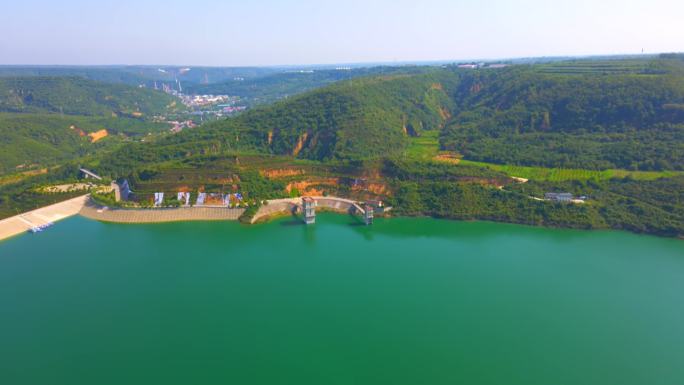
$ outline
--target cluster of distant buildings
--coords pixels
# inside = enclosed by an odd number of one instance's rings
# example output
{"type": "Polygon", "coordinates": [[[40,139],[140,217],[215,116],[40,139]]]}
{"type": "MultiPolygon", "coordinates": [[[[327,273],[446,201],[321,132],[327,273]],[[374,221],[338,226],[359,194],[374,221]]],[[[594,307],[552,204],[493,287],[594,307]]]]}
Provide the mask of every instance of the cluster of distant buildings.
{"type": "Polygon", "coordinates": [[[183,129],[188,128],[192,128],[196,127],[196,124],[191,120],[186,120],[184,121],[168,121],[167,123],[171,125],[173,127],[169,130],[173,133],[177,133],[182,131],[183,129]]]}
{"type": "Polygon", "coordinates": [[[218,107],[222,107],[221,111],[226,114],[232,114],[244,111],[248,108],[245,106],[220,106],[218,107]]]}
{"type": "MultiPolygon", "coordinates": [[[[161,89],[166,93],[174,96],[180,99],[183,104],[193,110],[188,114],[198,117],[198,119],[203,121],[205,117],[214,116],[218,118],[235,114],[246,110],[248,106],[240,106],[236,105],[240,100],[238,96],[205,94],[204,95],[188,94],[183,94],[180,83],[177,79],[177,89],[172,87],[165,83],[161,83],[161,89]]],[[[186,128],[193,128],[196,126],[193,121],[188,120],[186,121],[165,121],[172,125],[171,132],[176,133],[181,131],[186,128]]],[[[158,121],[164,121],[164,117],[154,117],[158,121]]],[[[154,89],[159,89],[156,81],[154,89]]],[[[233,80],[245,80],[240,77],[233,80]]]]}
{"type": "MultiPolygon", "coordinates": [[[[178,191],[173,197],[177,199],[178,203],[182,206],[187,207],[191,206],[210,207],[217,207],[221,206],[228,207],[237,207],[245,205],[243,195],[240,193],[225,194],[221,193],[208,193],[201,191],[197,192],[195,201],[191,203],[191,192],[187,191],[178,191]]],[[[114,192],[116,202],[128,201],[132,197],[133,193],[127,180],[114,181],[111,183],[111,187],[114,192]]],[[[153,200],[154,207],[164,207],[165,203],[165,192],[155,192],[153,200]]],[[[87,177],[94,177],[95,174],[87,170],[81,170],[87,177]]]]}
{"type": "MultiPolygon", "coordinates": [[[[164,83],[161,84],[161,90],[168,94],[178,97],[185,106],[193,108],[197,108],[215,105],[218,104],[234,104],[240,99],[235,96],[206,94],[202,95],[190,94],[184,94],[179,80],[176,78],[176,88],[164,83]]],[[[154,89],[157,90],[159,89],[158,85],[155,81],[154,89]]],[[[245,80],[242,78],[235,78],[235,80],[245,80]]]]}
{"type": "Polygon", "coordinates": [[[180,98],[183,104],[189,107],[202,107],[214,105],[219,104],[223,104],[231,102],[233,103],[237,101],[237,98],[226,95],[193,95],[179,94],[175,96],[180,98]]]}
{"type": "Polygon", "coordinates": [[[587,200],[587,196],[583,196],[575,197],[573,194],[564,192],[556,193],[558,192],[549,192],[545,194],[545,200],[548,201],[564,203],[583,203],[587,200]]]}
{"type": "Polygon", "coordinates": [[[479,69],[484,68],[497,69],[504,68],[509,66],[509,64],[497,63],[463,63],[465,64],[461,64],[457,65],[458,68],[465,69],[479,69]]]}

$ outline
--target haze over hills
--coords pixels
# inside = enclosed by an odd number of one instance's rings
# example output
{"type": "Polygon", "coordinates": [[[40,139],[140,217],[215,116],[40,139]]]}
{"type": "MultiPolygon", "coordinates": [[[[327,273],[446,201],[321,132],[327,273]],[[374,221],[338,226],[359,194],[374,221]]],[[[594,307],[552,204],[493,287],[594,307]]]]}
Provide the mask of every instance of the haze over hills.
{"type": "Polygon", "coordinates": [[[250,104],[260,104],[269,103],[341,81],[348,81],[361,77],[397,74],[413,74],[422,73],[430,70],[429,66],[404,65],[400,66],[372,66],[325,68],[306,67],[302,69],[292,69],[278,72],[259,77],[235,79],[206,84],[192,84],[186,87],[187,92],[199,94],[228,94],[250,101],[250,104]]]}
{"type": "Polygon", "coordinates": [[[178,102],[176,98],[146,89],[114,84],[107,84],[76,77],[38,77],[26,77],[0,78],[0,111],[5,112],[28,113],[60,113],[71,115],[110,116],[114,115],[133,116],[137,117],[150,116],[161,113],[178,102]]]}
{"type": "Polygon", "coordinates": [[[461,153],[468,159],[512,164],[595,169],[620,168],[647,170],[683,168],[684,152],[682,148],[684,89],[680,76],[684,63],[680,58],[664,58],[653,61],[613,62],[609,65],[580,64],[532,67],[516,66],[500,69],[469,70],[431,68],[427,73],[368,78],[334,85],[249,112],[239,117],[209,124],[197,130],[161,140],[148,149],[185,148],[191,155],[200,152],[250,150],[282,155],[291,155],[316,160],[341,159],[365,159],[403,153],[411,138],[431,130],[439,131],[441,148],[461,153]]]}
{"type": "Polygon", "coordinates": [[[413,65],[409,63],[398,65],[386,65],[368,63],[330,66],[235,67],[127,66],[0,66],[0,78],[53,77],[77,77],[106,83],[123,84],[161,90],[166,86],[170,90],[190,95],[201,94],[228,95],[239,98],[249,106],[271,102],[340,81],[367,76],[396,73],[418,73],[429,69],[428,65],[413,65]]]}
{"type": "MultiPolygon", "coordinates": [[[[581,228],[621,228],[670,236],[684,233],[681,189],[684,152],[684,62],[681,55],[662,55],[658,57],[544,60],[534,64],[419,66],[386,67],[262,73],[250,78],[230,79],[208,84],[186,81],[184,92],[228,93],[240,101],[251,99],[254,106],[238,116],[207,122],[196,128],[145,137],[145,142],[121,141],[90,143],[82,138],[59,135],[63,119],[81,119],[77,127],[98,127],[92,119],[112,119],[150,124],[142,117],[169,108],[174,98],[154,90],[74,78],[7,77],[2,108],[8,133],[9,145],[29,149],[2,164],[23,165],[22,159],[39,152],[33,159],[39,164],[64,164],[53,172],[37,177],[19,177],[20,181],[0,188],[9,198],[0,202],[5,211],[46,199],[29,186],[75,176],[75,165],[84,164],[109,178],[128,178],[137,193],[133,204],[145,205],[154,192],[186,188],[222,191],[226,174],[253,201],[321,190],[344,196],[383,198],[399,206],[398,214],[429,215],[461,219],[480,219],[581,228]],[[580,206],[556,206],[531,199],[554,189],[592,197],[592,203],[580,206]],[[367,180],[374,187],[358,191],[357,180],[367,180]],[[52,92],[32,88],[41,78],[52,92]],[[511,177],[525,177],[530,183],[516,185],[511,177]],[[38,129],[23,129],[26,122],[34,122],[38,129]]],[[[175,76],[184,76],[177,67],[171,86],[179,86],[175,76]]]]}
{"type": "Polygon", "coordinates": [[[153,117],[172,115],[177,120],[193,120],[199,125],[204,119],[203,115],[191,115],[175,96],[161,92],[162,88],[180,95],[214,93],[224,93],[241,105],[247,107],[257,104],[265,104],[337,81],[375,74],[394,73],[418,73],[427,71],[430,67],[396,67],[348,68],[294,71],[284,68],[233,68],[122,66],[85,67],[81,66],[0,66],[0,129],[4,133],[0,169],[2,173],[49,166],[74,156],[81,156],[108,148],[101,143],[96,146],[90,145],[84,135],[106,129],[110,135],[106,142],[112,141],[112,135],[137,136],[165,131],[171,126],[151,121],[153,117]],[[213,84],[202,84],[208,81],[217,81],[213,84]]]}
{"type": "Polygon", "coordinates": [[[171,114],[175,120],[193,120],[199,125],[205,118],[201,115],[189,115],[176,97],[162,93],[160,89],[187,94],[223,93],[244,107],[268,103],[337,81],[375,74],[426,71],[429,67],[392,67],[301,70],[294,71],[290,68],[267,68],[245,67],[228,68],[153,66],[0,66],[0,129],[4,135],[0,167],[0,172],[5,173],[49,166],[74,156],[81,156],[108,148],[101,143],[96,146],[90,145],[84,135],[105,129],[110,136],[105,142],[111,142],[112,135],[137,136],[166,131],[171,126],[150,121],[155,115],[164,116],[171,114]]]}
{"type": "Polygon", "coordinates": [[[79,77],[92,80],[110,83],[120,83],[137,86],[142,85],[152,88],[155,82],[166,82],[172,85],[178,79],[184,83],[193,84],[206,84],[226,81],[239,78],[249,79],[285,71],[281,69],[270,67],[204,67],[200,66],[194,67],[170,66],[140,66],[132,65],[110,66],[52,66],[48,65],[38,66],[22,66],[18,65],[8,66],[0,65],[0,77],[28,77],[40,76],[63,77],[79,77]]]}

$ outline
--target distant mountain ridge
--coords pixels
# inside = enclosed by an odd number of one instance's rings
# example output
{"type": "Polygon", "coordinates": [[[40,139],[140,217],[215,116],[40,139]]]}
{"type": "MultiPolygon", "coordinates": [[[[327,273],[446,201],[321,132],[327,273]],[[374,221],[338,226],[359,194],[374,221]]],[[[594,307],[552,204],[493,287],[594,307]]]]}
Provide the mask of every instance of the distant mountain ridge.
{"type": "Polygon", "coordinates": [[[0,78],[7,77],[35,77],[39,76],[52,77],[78,77],[101,82],[138,86],[143,85],[149,88],[153,88],[155,82],[161,82],[175,83],[176,79],[189,84],[205,84],[221,82],[238,78],[248,79],[263,76],[282,71],[282,69],[253,67],[200,67],[162,66],[32,66],[0,66],[0,78]]]}
{"type": "Polygon", "coordinates": [[[433,68],[425,66],[377,66],[354,68],[350,67],[330,68],[315,68],[298,70],[294,69],[268,74],[260,77],[232,79],[224,81],[206,84],[190,84],[185,87],[187,92],[198,94],[226,94],[246,99],[251,105],[271,103],[280,99],[293,96],[338,82],[349,81],[360,77],[381,76],[396,74],[418,74],[428,72],[433,68]]]}
{"type": "Polygon", "coordinates": [[[155,115],[166,111],[171,106],[177,104],[178,100],[171,96],[151,90],[124,85],[103,83],[76,77],[37,77],[0,78],[0,111],[19,113],[61,113],[71,115],[106,116],[123,115],[139,117],[155,115]]]}
{"type": "Polygon", "coordinates": [[[510,164],[593,169],[620,168],[651,170],[684,168],[684,78],[681,72],[684,62],[678,59],[663,58],[654,60],[612,61],[602,66],[590,61],[571,64],[583,69],[569,74],[569,63],[558,63],[555,71],[549,71],[549,66],[513,66],[501,69],[466,70],[455,68],[432,68],[425,73],[367,77],[335,84],[250,111],[239,117],[208,124],[198,129],[167,138],[148,147],[126,150],[128,155],[144,150],[146,161],[234,151],[251,151],[292,156],[316,160],[341,159],[369,159],[402,154],[412,136],[417,136],[426,130],[439,130],[442,149],[458,152],[468,159],[510,164]]]}
{"type": "Polygon", "coordinates": [[[121,171],[137,161],[154,162],[196,155],[219,154],[226,152],[248,151],[280,155],[286,155],[315,160],[348,159],[370,159],[393,155],[399,155],[405,150],[409,137],[420,135],[424,130],[440,130],[449,119],[452,108],[452,101],[447,91],[455,86],[448,83],[458,79],[448,72],[432,69],[429,73],[418,75],[393,75],[358,79],[351,82],[341,82],[272,104],[253,109],[235,118],[205,124],[199,128],[164,138],[148,146],[131,145],[112,155],[104,163],[121,171]]]}

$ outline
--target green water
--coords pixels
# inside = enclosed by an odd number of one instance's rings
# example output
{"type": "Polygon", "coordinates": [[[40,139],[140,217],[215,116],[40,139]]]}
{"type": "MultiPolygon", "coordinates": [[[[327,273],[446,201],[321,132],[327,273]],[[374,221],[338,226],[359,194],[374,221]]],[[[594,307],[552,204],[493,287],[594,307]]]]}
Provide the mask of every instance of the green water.
{"type": "Polygon", "coordinates": [[[301,226],[288,219],[265,225],[247,227],[234,223],[189,223],[154,225],[112,225],[74,217],[39,235],[26,235],[0,243],[0,384],[92,384],[295,384],[299,385],[394,384],[420,385],[439,384],[684,384],[684,242],[617,232],[564,231],[485,223],[464,223],[423,219],[381,220],[371,227],[360,226],[350,217],[326,214],[312,227],[301,226]]]}

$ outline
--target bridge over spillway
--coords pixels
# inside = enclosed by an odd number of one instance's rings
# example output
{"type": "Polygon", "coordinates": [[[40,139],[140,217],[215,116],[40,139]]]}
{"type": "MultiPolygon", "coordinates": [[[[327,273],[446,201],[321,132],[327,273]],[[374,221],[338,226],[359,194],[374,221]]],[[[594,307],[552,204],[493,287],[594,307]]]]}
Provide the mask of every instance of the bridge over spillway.
{"type": "Polygon", "coordinates": [[[252,219],[252,223],[259,221],[260,219],[275,215],[279,213],[290,213],[295,214],[302,213],[306,223],[311,224],[315,223],[315,215],[316,207],[338,212],[361,216],[366,224],[371,224],[373,219],[373,208],[370,206],[363,206],[355,201],[347,199],[335,197],[304,197],[302,198],[281,199],[268,201],[268,204],[262,206],[252,219]]]}

